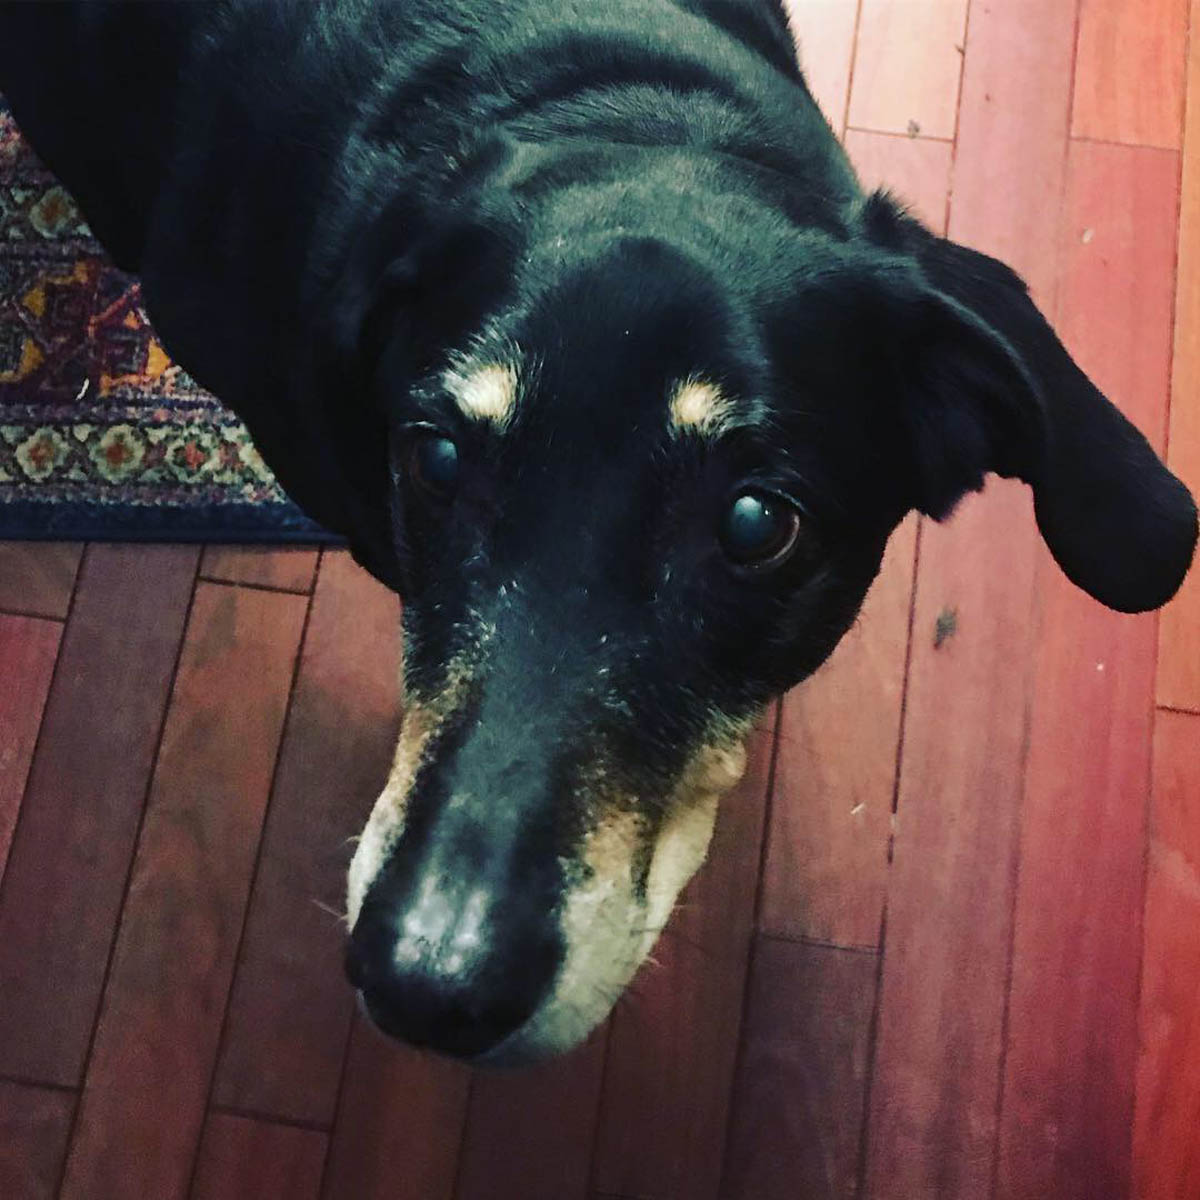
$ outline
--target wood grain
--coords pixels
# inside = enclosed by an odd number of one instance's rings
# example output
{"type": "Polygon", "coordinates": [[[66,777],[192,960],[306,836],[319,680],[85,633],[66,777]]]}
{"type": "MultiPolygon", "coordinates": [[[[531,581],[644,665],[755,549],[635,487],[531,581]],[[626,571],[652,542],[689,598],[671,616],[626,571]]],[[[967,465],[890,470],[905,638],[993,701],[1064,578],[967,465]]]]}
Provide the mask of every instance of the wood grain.
{"type": "MultiPolygon", "coordinates": [[[[1168,463],[1196,495],[1200,495],[1200,36],[1192,36],[1189,49],[1187,118],[1182,171],[1182,190],[1177,271],[1174,354],[1168,463]]],[[[1159,703],[1200,713],[1200,656],[1194,648],[1195,629],[1200,628],[1200,570],[1193,569],[1176,599],[1161,614],[1158,662],[1157,697],[1159,703]]],[[[1200,30],[1200,0],[1192,0],[1192,30],[1200,30]]]]}
{"type": "Polygon", "coordinates": [[[912,137],[872,133],[852,129],[846,134],[845,147],[864,187],[868,189],[886,187],[909,207],[915,216],[937,233],[945,232],[953,143],[912,137]]]}
{"type": "Polygon", "coordinates": [[[63,641],[0,897],[0,1071],[19,1077],[71,1086],[79,1083],[162,722],[162,715],[183,630],[198,554],[193,548],[94,546],[83,564],[75,605],[63,641]]]}
{"type": "Polygon", "coordinates": [[[948,139],[954,137],[966,30],[967,0],[862,0],[849,111],[849,127],[879,132],[908,133],[948,139]]]}
{"type": "Polygon", "coordinates": [[[332,913],[341,911],[352,836],[360,830],[386,775],[395,742],[399,709],[399,601],[342,552],[327,552],[323,558],[285,738],[230,1006],[214,1097],[219,1104],[326,1126],[332,1122],[353,1000],[342,966],[345,929],[332,913]]]}
{"type": "Polygon", "coordinates": [[[878,956],[761,937],[756,939],[748,993],[743,1046],[733,1093],[733,1113],[721,1195],[724,1200],[840,1200],[857,1194],[860,1143],[868,1069],[868,1042],[875,998],[878,956]]]}
{"type": "Polygon", "coordinates": [[[1045,584],[1044,621],[1030,753],[1013,960],[1008,1042],[999,1151],[1000,1195],[1095,1200],[1127,1196],[1137,1037],[1137,987],[1140,950],[1150,705],[1153,676],[1153,621],[1147,617],[1122,630],[1121,618],[1093,606],[1091,614],[1066,582],[1053,573],[1045,584]]]}
{"type": "Polygon", "coordinates": [[[1172,277],[1176,258],[1180,158],[1176,152],[1072,141],[1069,154],[1060,268],[1058,327],[1061,338],[1100,389],[1133,421],[1159,452],[1165,449],[1171,377],[1174,289],[1172,277]]]}
{"type": "MultiPolygon", "coordinates": [[[[1005,1195],[1085,1200],[1127,1195],[1137,1042],[1137,1014],[1156,636],[1154,616],[1128,617],[1106,610],[1069,584],[1048,561],[1043,562],[1042,597],[1016,907],[1007,1053],[999,1147],[999,1187],[1005,1195]]],[[[1178,159],[1170,152],[1073,142],[1065,202],[1059,328],[1078,362],[1158,447],[1163,443],[1170,372],[1170,328],[1178,159]]]]}
{"type": "Polygon", "coordinates": [[[201,577],[212,580],[253,585],[280,590],[307,593],[312,590],[320,551],[315,548],[302,547],[233,546],[209,546],[204,550],[200,570],[201,577]]]}
{"type": "MultiPolygon", "coordinates": [[[[991,482],[981,498],[971,498],[944,527],[926,526],[922,541],[876,1054],[869,1119],[866,1195],[876,1197],[990,1198],[1003,1046],[1003,1027],[1031,671],[1036,534],[1029,494],[1020,484],[991,482]],[[934,630],[945,615],[954,615],[958,631],[938,649],[934,630]]],[[[1004,259],[1025,276],[1042,306],[1053,312],[1075,29],[1072,7],[1033,0],[1010,0],[1002,5],[973,5],[965,63],[949,236],[1004,259]]]]}
{"type": "Polygon", "coordinates": [[[1200,1125],[1200,1027],[1195,1019],[1200,1003],[1200,715],[1159,712],[1155,731],[1149,862],[1144,927],[1144,948],[1139,1024],[1140,1029],[1133,1155],[1134,1195],[1141,1200],[1188,1200],[1200,1193],[1200,1143],[1195,1134],[1200,1125]]]}
{"type": "Polygon", "coordinates": [[[23,541],[0,541],[0,611],[44,617],[61,620],[67,615],[83,550],[82,543],[58,543],[23,541]]]}
{"type": "Polygon", "coordinates": [[[0,876],[2,880],[59,647],[63,626],[53,621],[0,614],[0,678],[5,682],[0,694],[0,876]]]}
{"type": "Polygon", "coordinates": [[[304,597],[201,583],[197,588],[87,1074],[61,1196],[90,1200],[151,1196],[165,1200],[183,1196],[201,1129],[254,863],[307,603],[304,597]]]}
{"type": "Polygon", "coordinates": [[[824,667],[784,698],[758,928],[777,936],[806,937],[847,946],[877,946],[885,895],[895,773],[915,558],[916,520],[911,517],[892,538],[881,575],[871,590],[859,620],[824,667]]]}
{"type": "Polygon", "coordinates": [[[318,1200],[327,1139],[323,1132],[281,1125],[213,1111],[208,1118],[198,1154],[195,1176],[190,1194],[191,1200],[318,1200]]]}
{"type": "Polygon", "coordinates": [[[594,1190],[664,1200],[676,1197],[698,1200],[717,1195],[754,918],[754,883],[759,866],[776,715],[775,709],[752,742],[748,771],[741,785],[723,801],[707,863],[684,891],[680,907],[652,953],[658,965],[646,963],[612,1017],[592,1179],[594,1190]]]}
{"type": "Polygon", "coordinates": [[[452,1199],[470,1082],[470,1070],[458,1063],[421,1053],[384,1038],[360,1016],[354,1022],[347,1059],[347,1066],[322,1194],[328,1200],[448,1200],[452,1199]]]}
{"type": "Polygon", "coordinates": [[[0,1081],[0,1195],[7,1200],[54,1200],[76,1098],[71,1092],[0,1081]]]}
{"type": "Polygon", "coordinates": [[[499,1197],[519,1197],[523,1200],[583,1200],[588,1194],[589,1171],[605,1061],[606,1029],[602,1029],[582,1048],[553,1063],[509,1073],[478,1071],[473,1080],[460,1160],[455,1200],[495,1200],[499,1197]]]}
{"type": "Polygon", "coordinates": [[[859,5],[859,0],[783,0],[797,48],[798,55],[809,89],[832,127],[839,135],[844,131],[859,5]]]}
{"type": "Polygon", "coordinates": [[[1072,126],[1073,136],[1138,145],[1176,149],[1180,146],[1185,85],[1185,49],[1187,42],[1189,0],[1081,0],[1072,126]]]}
{"type": "Polygon", "coordinates": [[[960,1200],[989,1196],[1020,797],[1028,681],[1034,538],[1030,496],[1020,484],[991,482],[983,495],[965,502],[947,526],[927,525],[923,535],[888,915],[875,1071],[871,1094],[868,1196],[904,1200],[918,1195],[960,1200]],[[940,616],[955,613],[956,631],[938,648],[935,630],[940,616]]]}
{"type": "Polygon", "coordinates": [[[973,4],[964,70],[951,203],[950,237],[1007,261],[1026,279],[1044,312],[1055,312],[1059,223],[1071,98],[1071,71],[1076,30],[1074,4],[1027,0],[1004,0],[1003,4],[973,4]]]}

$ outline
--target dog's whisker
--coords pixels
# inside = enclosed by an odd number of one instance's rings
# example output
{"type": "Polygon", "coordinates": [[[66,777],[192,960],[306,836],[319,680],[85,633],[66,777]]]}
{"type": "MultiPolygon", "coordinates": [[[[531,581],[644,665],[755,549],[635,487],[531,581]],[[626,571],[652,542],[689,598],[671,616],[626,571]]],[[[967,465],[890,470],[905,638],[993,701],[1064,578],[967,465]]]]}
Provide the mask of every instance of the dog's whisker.
{"type": "Polygon", "coordinates": [[[310,898],[310,902],[323,912],[335,918],[339,923],[348,924],[349,920],[349,914],[345,911],[334,907],[317,898],[310,898]]]}

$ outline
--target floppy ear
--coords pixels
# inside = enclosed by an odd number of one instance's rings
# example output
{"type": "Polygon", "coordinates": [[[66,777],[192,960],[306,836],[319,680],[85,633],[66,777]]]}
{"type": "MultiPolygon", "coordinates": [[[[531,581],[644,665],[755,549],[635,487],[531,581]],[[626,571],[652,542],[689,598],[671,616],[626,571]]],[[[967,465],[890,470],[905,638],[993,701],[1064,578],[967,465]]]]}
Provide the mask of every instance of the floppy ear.
{"type": "Polygon", "coordinates": [[[330,334],[340,371],[369,376],[386,344],[400,340],[407,348],[413,373],[425,368],[460,337],[471,332],[505,292],[511,272],[513,238],[503,214],[456,210],[435,214],[402,196],[395,199],[355,241],[333,294],[330,334]]]}
{"type": "Polygon", "coordinates": [[[1097,389],[1072,360],[1014,272],[992,258],[937,237],[893,208],[879,195],[868,202],[868,227],[877,240],[915,256],[924,282],[916,356],[906,355],[911,381],[922,393],[908,398],[905,419],[922,481],[917,506],[936,518],[944,516],[967,489],[980,487],[985,471],[1023,478],[1033,489],[1037,521],[1044,540],[1063,571],[1077,585],[1110,608],[1130,613],[1156,608],[1171,599],[1189,569],[1197,537],[1197,509],[1186,487],[1165,468],[1145,438],[1097,389]]]}

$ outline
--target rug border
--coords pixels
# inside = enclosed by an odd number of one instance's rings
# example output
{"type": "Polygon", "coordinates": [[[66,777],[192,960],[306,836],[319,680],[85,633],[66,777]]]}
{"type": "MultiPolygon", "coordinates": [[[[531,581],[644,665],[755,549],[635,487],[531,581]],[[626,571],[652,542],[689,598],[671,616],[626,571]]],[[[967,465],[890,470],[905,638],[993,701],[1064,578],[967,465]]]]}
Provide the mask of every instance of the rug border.
{"type": "Polygon", "coordinates": [[[262,504],[216,504],[187,508],[135,508],[123,505],[77,505],[29,500],[17,500],[0,503],[0,541],[184,542],[214,544],[299,544],[345,546],[347,540],[312,521],[293,505],[279,505],[279,512],[267,512],[262,504]]]}

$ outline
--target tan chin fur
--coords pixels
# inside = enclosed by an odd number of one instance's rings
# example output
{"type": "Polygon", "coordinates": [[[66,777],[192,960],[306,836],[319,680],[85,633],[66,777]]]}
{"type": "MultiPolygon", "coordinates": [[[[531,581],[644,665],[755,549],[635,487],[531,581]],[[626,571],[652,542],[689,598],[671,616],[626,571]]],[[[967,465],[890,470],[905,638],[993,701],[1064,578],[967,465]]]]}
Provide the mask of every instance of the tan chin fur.
{"type": "Polygon", "coordinates": [[[566,1051],[578,1043],[605,1018],[653,946],[669,918],[680,891],[703,862],[714,828],[720,798],[736,784],[745,770],[747,724],[726,725],[692,757],[663,806],[663,817],[657,827],[632,805],[606,805],[606,814],[585,838],[578,864],[566,865],[580,880],[568,893],[560,925],[568,952],[553,992],[529,1023],[488,1058],[497,1063],[530,1061],[566,1051]],[[635,864],[645,860],[647,837],[653,839],[644,899],[635,895],[635,864]]]}
{"type": "Polygon", "coordinates": [[[410,793],[419,770],[443,726],[465,700],[472,679],[466,656],[453,661],[448,669],[446,687],[433,701],[425,703],[409,698],[406,705],[396,750],[388,779],[372,810],[349,867],[347,882],[347,925],[353,929],[370,884],[386,862],[403,831],[410,793]]]}
{"type": "Polygon", "coordinates": [[[745,743],[746,732],[742,729],[733,739],[709,743],[693,756],[674,789],[656,838],[646,889],[648,940],[644,940],[639,961],[650,951],[659,929],[667,922],[679,893],[703,862],[712,836],[720,798],[735,786],[744,774],[747,758],[745,743]]]}

